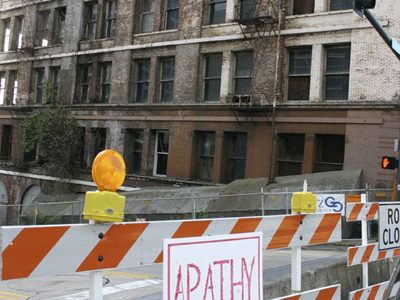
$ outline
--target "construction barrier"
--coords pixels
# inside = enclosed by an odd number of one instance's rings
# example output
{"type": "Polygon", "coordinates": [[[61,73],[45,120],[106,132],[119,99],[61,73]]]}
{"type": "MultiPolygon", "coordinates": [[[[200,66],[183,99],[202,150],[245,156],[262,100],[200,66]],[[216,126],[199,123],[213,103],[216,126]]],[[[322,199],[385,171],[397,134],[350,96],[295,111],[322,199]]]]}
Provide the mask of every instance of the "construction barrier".
{"type": "Polygon", "coordinates": [[[341,216],[338,212],[333,214],[313,214],[216,219],[121,223],[117,224],[86,224],[59,226],[29,226],[1,227],[2,272],[0,277],[3,280],[57,274],[67,274],[84,271],[120,268],[133,267],[162,262],[163,258],[162,248],[164,239],[241,233],[250,232],[263,232],[263,249],[274,249],[294,247],[341,241],[341,216]]]}
{"type": "Polygon", "coordinates": [[[274,300],[340,300],[341,294],[341,287],[338,283],[338,285],[334,285],[317,289],[312,290],[301,293],[291,295],[273,299],[274,300]]]}
{"type": "Polygon", "coordinates": [[[377,202],[370,202],[368,203],[351,203],[347,204],[346,211],[346,218],[347,222],[359,221],[366,220],[376,220],[378,217],[378,213],[379,203],[377,202]]]}
{"type": "MultiPolygon", "coordinates": [[[[381,283],[365,288],[354,291],[349,293],[349,300],[366,300],[383,299],[387,291],[387,286],[388,288],[389,281],[388,281],[381,283]]],[[[400,282],[397,282],[393,287],[393,288],[389,296],[390,297],[394,297],[399,289],[400,285],[400,282]]]]}
{"type": "Polygon", "coordinates": [[[383,251],[379,251],[377,242],[374,244],[370,244],[366,246],[361,246],[348,248],[348,266],[352,266],[360,264],[374,261],[393,257],[400,256],[400,249],[395,249],[383,251]]]}

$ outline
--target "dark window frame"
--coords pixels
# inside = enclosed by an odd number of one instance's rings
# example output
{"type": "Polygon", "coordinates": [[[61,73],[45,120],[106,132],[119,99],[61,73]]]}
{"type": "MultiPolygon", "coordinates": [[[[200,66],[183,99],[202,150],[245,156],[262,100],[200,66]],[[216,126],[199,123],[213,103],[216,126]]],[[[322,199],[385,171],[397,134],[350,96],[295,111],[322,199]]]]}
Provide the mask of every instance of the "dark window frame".
{"type": "Polygon", "coordinates": [[[283,176],[298,175],[302,174],[302,170],[304,162],[305,136],[305,134],[291,133],[280,133],[278,136],[279,142],[278,147],[277,170],[277,176],[283,176]],[[290,168],[290,172],[286,171],[290,168]]]}
{"type": "Polygon", "coordinates": [[[49,35],[50,37],[49,30],[49,26],[50,10],[43,10],[38,12],[37,21],[36,36],[37,46],[41,47],[45,47],[49,46],[49,35]]]}
{"type": "Polygon", "coordinates": [[[204,181],[212,181],[213,177],[214,166],[215,152],[216,139],[216,135],[215,131],[195,131],[195,134],[197,142],[197,170],[196,179],[204,181]]]}
{"type": "Polygon", "coordinates": [[[150,72],[151,64],[151,60],[149,59],[141,59],[135,61],[136,68],[135,85],[135,102],[141,103],[145,103],[149,101],[148,96],[149,96],[150,72]],[[146,89],[145,95],[143,98],[144,94],[140,95],[139,94],[140,91],[145,91],[146,89]],[[144,68],[146,64],[147,65],[147,74],[145,68],[144,70],[144,68]],[[147,75],[148,76],[141,76],[143,75],[147,75]]]}
{"type": "Polygon", "coordinates": [[[50,67],[50,78],[52,86],[52,91],[51,100],[53,104],[56,104],[58,100],[59,92],[60,76],[60,72],[61,68],[58,66],[54,67],[50,67]]]}
{"type": "Polygon", "coordinates": [[[79,67],[80,84],[79,85],[79,102],[82,103],[90,103],[91,83],[92,85],[93,75],[93,66],[90,64],[80,64],[79,67]]]}
{"type": "Polygon", "coordinates": [[[306,47],[298,47],[289,49],[289,60],[288,83],[288,100],[309,100],[310,94],[311,70],[312,53],[312,49],[311,45],[306,47]],[[296,69],[296,61],[304,60],[309,59],[309,66],[300,66],[299,69],[296,69]],[[298,91],[299,91],[298,87],[299,83],[302,87],[302,91],[299,95],[298,91]],[[309,52],[309,57],[304,58],[304,52],[309,52]],[[299,54],[303,51],[303,55],[299,54]]]}
{"type": "Polygon", "coordinates": [[[6,73],[4,72],[0,72],[0,105],[4,105],[6,102],[6,73]]]}
{"type": "Polygon", "coordinates": [[[103,62],[99,64],[100,70],[99,79],[100,93],[100,97],[101,103],[107,103],[110,101],[111,91],[111,86],[112,66],[112,62],[103,62]]]}
{"type": "Polygon", "coordinates": [[[208,24],[211,25],[222,24],[226,23],[226,0],[209,0],[209,11],[208,24]],[[216,14],[216,7],[220,5],[224,5],[225,6],[224,11],[224,16],[220,18],[218,14],[216,14]]]}
{"type": "Polygon", "coordinates": [[[142,157],[143,151],[143,147],[144,129],[132,129],[130,128],[126,130],[125,150],[125,154],[127,158],[127,173],[140,174],[141,172],[142,157]]]}
{"type": "Polygon", "coordinates": [[[220,93],[221,85],[222,72],[223,54],[221,53],[214,53],[212,54],[208,54],[204,56],[204,68],[203,91],[203,99],[205,102],[214,101],[219,101],[221,92],[220,93]],[[220,67],[219,70],[219,74],[210,74],[210,70],[209,65],[210,67],[211,60],[216,60],[214,59],[219,59],[219,63],[220,67]],[[210,96],[208,92],[208,87],[213,86],[215,87],[214,83],[218,83],[218,97],[212,98],[210,100],[210,96]]]}
{"type": "Polygon", "coordinates": [[[344,165],[345,143],[345,135],[333,134],[315,134],[315,158],[313,162],[313,172],[336,171],[342,170],[344,165]],[[334,149],[332,151],[329,149],[334,149]]]}
{"type": "MultiPolygon", "coordinates": [[[[348,100],[349,88],[350,70],[351,48],[351,44],[346,44],[342,45],[338,45],[326,46],[325,72],[324,76],[325,82],[325,100],[329,101],[342,100],[348,100]],[[340,68],[340,64],[331,64],[328,62],[332,62],[332,58],[334,58],[334,53],[332,52],[337,50],[345,50],[345,55],[344,60],[339,60],[342,65],[342,68],[340,68]],[[335,89],[335,85],[331,85],[330,80],[338,79],[342,81],[343,84],[338,87],[342,89],[342,96],[333,95],[331,91],[335,89]]],[[[337,89],[338,85],[336,85],[336,91],[337,89]]]]}
{"type": "Polygon", "coordinates": [[[330,0],[330,11],[334,11],[345,10],[353,9],[353,0],[330,0]]]}
{"type": "Polygon", "coordinates": [[[177,29],[179,25],[179,16],[180,4],[180,0],[166,0],[165,9],[165,16],[164,29],[166,30],[170,30],[177,29]],[[177,1],[177,5],[173,6],[169,4],[173,1],[177,1]],[[174,20],[174,22],[169,22],[170,19],[174,20]]]}
{"type": "Polygon", "coordinates": [[[84,38],[85,40],[89,40],[96,39],[97,35],[97,30],[98,18],[99,16],[98,11],[99,7],[98,6],[98,2],[85,2],[85,29],[84,38]]]}
{"type": "Polygon", "coordinates": [[[6,125],[2,125],[2,133],[1,142],[0,157],[3,159],[10,159],[12,154],[13,129],[13,125],[4,124],[6,125]]]}
{"type": "Polygon", "coordinates": [[[225,146],[227,153],[227,182],[231,182],[237,179],[243,179],[245,178],[247,158],[247,152],[248,136],[247,132],[225,132],[224,135],[225,142],[225,146]],[[238,154],[240,147],[244,149],[244,152],[238,154]],[[238,144],[244,139],[244,145],[240,145],[238,144]]]}
{"type": "Polygon", "coordinates": [[[1,52],[9,52],[11,49],[11,37],[12,39],[11,30],[11,19],[9,18],[5,19],[3,19],[1,23],[2,27],[2,33],[1,48],[1,52]]]}
{"type": "MultiPolygon", "coordinates": [[[[175,70],[175,58],[173,57],[167,57],[169,58],[165,58],[161,59],[160,64],[161,68],[160,75],[160,102],[171,102],[173,99],[174,84],[175,70]],[[164,70],[166,69],[166,64],[171,62],[172,66],[172,74],[165,74],[164,70]],[[168,95],[168,97],[164,97],[162,96],[166,93],[163,92],[168,90],[166,89],[170,89],[170,92],[166,95],[168,95]]],[[[171,69],[171,66],[168,68],[171,69]]]]}
{"type": "MultiPolygon", "coordinates": [[[[235,53],[235,62],[234,83],[234,95],[249,95],[251,91],[252,87],[252,81],[254,65],[254,52],[252,51],[241,51],[235,53]],[[251,63],[252,61],[251,68],[249,74],[239,74],[240,72],[238,67],[240,64],[239,60],[242,56],[243,55],[251,55],[251,63]],[[247,91],[244,93],[239,92],[238,87],[240,86],[239,82],[240,83],[244,82],[249,81],[250,83],[247,91]]],[[[248,70],[243,70],[246,71],[248,70]]]]}
{"type": "Polygon", "coordinates": [[[107,0],[105,4],[106,4],[105,18],[103,19],[105,20],[104,25],[105,26],[104,31],[104,37],[107,38],[114,38],[116,34],[117,12],[118,14],[118,0],[107,0]]]}
{"type": "Polygon", "coordinates": [[[154,29],[154,25],[155,5],[155,0],[140,0],[140,11],[139,20],[140,24],[139,25],[139,32],[142,33],[148,33],[153,31],[154,29]],[[150,17],[151,21],[151,28],[145,28],[144,20],[148,17],[150,17]],[[144,10],[145,5],[144,3],[145,1],[149,1],[150,6],[149,10],[144,10]]]}
{"type": "Polygon", "coordinates": [[[44,79],[45,73],[45,69],[43,68],[36,68],[35,71],[35,100],[36,104],[43,104],[44,96],[45,81],[44,79]]]}
{"type": "Polygon", "coordinates": [[[53,44],[62,44],[64,43],[65,31],[66,11],[66,6],[62,6],[64,7],[57,7],[55,10],[55,15],[54,19],[55,27],[53,40],[53,44]]]}

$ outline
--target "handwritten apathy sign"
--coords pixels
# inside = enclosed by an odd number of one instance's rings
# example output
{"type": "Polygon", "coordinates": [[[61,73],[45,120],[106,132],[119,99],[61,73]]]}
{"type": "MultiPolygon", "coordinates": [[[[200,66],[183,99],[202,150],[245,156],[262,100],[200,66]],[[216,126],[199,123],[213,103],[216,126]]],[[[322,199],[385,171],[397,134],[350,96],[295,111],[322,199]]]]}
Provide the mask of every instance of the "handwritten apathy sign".
{"type": "Polygon", "coordinates": [[[194,300],[201,299],[205,300],[224,299],[228,300],[232,299],[245,300],[263,299],[262,292],[262,233],[239,234],[212,236],[195,238],[169,239],[164,240],[164,261],[163,268],[164,273],[163,300],[194,300]]]}

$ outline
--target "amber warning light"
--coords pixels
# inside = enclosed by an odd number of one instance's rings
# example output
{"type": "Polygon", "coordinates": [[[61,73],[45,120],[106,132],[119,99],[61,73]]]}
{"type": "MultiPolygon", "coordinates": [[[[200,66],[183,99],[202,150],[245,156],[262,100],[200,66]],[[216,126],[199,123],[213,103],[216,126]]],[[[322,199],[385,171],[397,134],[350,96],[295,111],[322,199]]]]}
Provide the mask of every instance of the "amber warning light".
{"type": "Polygon", "coordinates": [[[394,169],[398,168],[399,163],[398,161],[395,157],[385,156],[383,158],[382,156],[381,167],[384,169],[394,169]]]}
{"type": "Polygon", "coordinates": [[[117,189],[122,185],[125,179],[126,172],[126,168],[124,160],[120,154],[113,150],[105,150],[96,155],[92,165],[92,177],[99,190],[94,192],[87,192],[85,198],[85,204],[83,213],[84,219],[97,221],[100,222],[121,222],[124,217],[125,197],[116,193],[117,189]]]}

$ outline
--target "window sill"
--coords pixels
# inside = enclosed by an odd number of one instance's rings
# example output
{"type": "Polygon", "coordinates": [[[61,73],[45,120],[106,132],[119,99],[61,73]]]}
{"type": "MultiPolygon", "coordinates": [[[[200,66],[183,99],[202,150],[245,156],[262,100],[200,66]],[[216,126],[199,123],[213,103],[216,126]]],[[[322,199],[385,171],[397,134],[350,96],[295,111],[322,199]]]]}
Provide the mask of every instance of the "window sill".
{"type": "Polygon", "coordinates": [[[228,23],[214,24],[208,25],[204,25],[203,24],[202,29],[212,28],[229,27],[237,25],[238,27],[238,23],[234,22],[228,22],[228,23]]]}
{"type": "Polygon", "coordinates": [[[178,29],[172,29],[170,30],[154,31],[150,32],[140,33],[136,33],[132,36],[135,37],[139,37],[153,35],[158,35],[170,33],[178,32],[178,29]]]}
{"type": "Polygon", "coordinates": [[[352,14],[353,10],[352,9],[348,9],[346,10],[328,11],[323,12],[319,12],[310,14],[294,15],[286,16],[287,21],[288,20],[293,19],[305,18],[310,17],[315,17],[331,15],[346,14],[352,14]]]}
{"type": "Polygon", "coordinates": [[[88,39],[80,40],[81,43],[85,43],[100,42],[105,41],[112,40],[116,39],[113,37],[109,37],[111,38],[106,38],[92,39],[88,39]]]}

